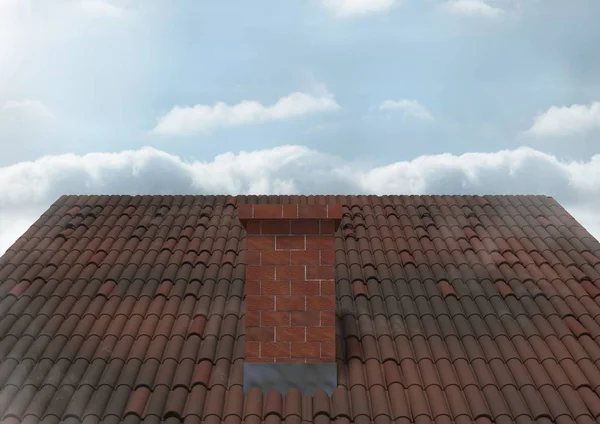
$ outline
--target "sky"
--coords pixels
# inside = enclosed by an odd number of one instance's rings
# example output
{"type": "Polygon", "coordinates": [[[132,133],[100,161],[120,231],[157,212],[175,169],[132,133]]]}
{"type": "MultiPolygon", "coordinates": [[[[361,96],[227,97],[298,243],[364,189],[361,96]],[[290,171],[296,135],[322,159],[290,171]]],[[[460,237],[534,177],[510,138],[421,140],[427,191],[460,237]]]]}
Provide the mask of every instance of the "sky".
{"type": "Polygon", "coordinates": [[[600,238],[600,7],[598,0],[291,0],[221,1],[191,0],[0,0],[0,255],[62,194],[543,194],[552,196],[596,237],[600,238]]]}

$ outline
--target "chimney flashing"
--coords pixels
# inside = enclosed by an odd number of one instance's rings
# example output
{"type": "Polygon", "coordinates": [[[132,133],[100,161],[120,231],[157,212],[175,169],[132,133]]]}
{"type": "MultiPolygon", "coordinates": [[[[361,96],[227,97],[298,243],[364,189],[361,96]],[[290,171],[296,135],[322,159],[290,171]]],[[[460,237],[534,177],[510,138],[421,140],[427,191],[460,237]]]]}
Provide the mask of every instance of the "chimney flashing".
{"type": "Polygon", "coordinates": [[[337,386],[337,366],[336,362],[319,363],[262,363],[250,362],[244,364],[244,377],[243,391],[247,394],[252,388],[259,388],[263,393],[267,393],[271,391],[278,391],[284,395],[292,388],[297,389],[305,396],[312,396],[319,391],[325,391],[330,397],[337,386]]]}

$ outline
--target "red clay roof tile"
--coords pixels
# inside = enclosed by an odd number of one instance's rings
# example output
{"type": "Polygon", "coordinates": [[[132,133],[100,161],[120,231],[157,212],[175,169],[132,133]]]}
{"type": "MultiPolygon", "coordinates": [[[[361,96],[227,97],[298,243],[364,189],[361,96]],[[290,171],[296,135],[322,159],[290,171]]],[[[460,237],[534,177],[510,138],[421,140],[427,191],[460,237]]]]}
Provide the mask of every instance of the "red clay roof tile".
{"type": "Polygon", "coordinates": [[[539,196],[108,196],[62,196],[0,259],[0,406],[3,419],[42,419],[54,413],[58,420],[134,420],[178,422],[221,422],[225,420],[285,420],[369,422],[530,422],[586,422],[600,416],[596,392],[600,387],[600,300],[600,245],[552,199],[539,196]],[[245,234],[235,218],[235,205],[291,202],[307,205],[342,203],[342,228],[336,237],[336,271],[341,330],[339,386],[330,400],[323,392],[304,399],[296,390],[282,398],[276,393],[242,392],[245,234]]]}

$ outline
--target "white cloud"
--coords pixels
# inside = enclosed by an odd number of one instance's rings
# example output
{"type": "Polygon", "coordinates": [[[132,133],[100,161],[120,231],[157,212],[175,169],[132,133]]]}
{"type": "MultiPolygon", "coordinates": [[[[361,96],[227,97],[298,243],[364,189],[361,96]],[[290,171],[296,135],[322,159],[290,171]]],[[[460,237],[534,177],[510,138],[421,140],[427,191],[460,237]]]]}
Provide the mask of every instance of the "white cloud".
{"type": "Polygon", "coordinates": [[[109,3],[103,0],[81,0],[78,6],[80,11],[91,16],[107,18],[119,18],[123,16],[125,10],[122,8],[109,3]]]}
{"type": "Polygon", "coordinates": [[[184,107],[176,106],[166,114],[158,119],[158,123],[152,132],[161,135],[189,135],[210,132],[217,128],[272,121],[284,120],[316,113],[334,111],[341,108],[330,93],[322,93],[315,95],[299,92],[295,92],[279,99],[274,105],[265,106],[259,102],[246,100],[234,105],[229,105],[223,102],[218,102],[213,106],[200,104],[192,107],[184,107]]]}
{"type": "Polygon", "coordinates": [[[61,194],[191,194],[214,193],[247,194],[317,194],[321,193],[414,194],[547,194],[553,196],[598,238],[600,234],[600,221],[596,212],[600,206],[600,154],[585,162],[567,162],[530,148],[522,148],[491,153],[469,153],[458,156],[449,154],[423,156],[407,161],[400,161],[373,168],[366,163],[350,162],[300,146],[282,146],[276,148],[250,152],[229,153],[221,155],[208,162],[191,161],[151,148],[115,153],[95,153],[82,156],[73,155],[49,156],[0,168],[0,253],[7,249],[61,194]]]}
{"type": "Polygon", "coordinates": [[[13,92],[23,91],[39,85],[40,81],[48,81],[43,86],[56,85],[56,78],[51,77],[51,71],[56,63],[63,63],[61,58],[65,53],[75,61],[82,56],[81,52],[75,52],[73,48],[79,44],[87,44],[86,35],[103,30],[102,25],[93,25],[106,21],[112,21],[130,14],[130,10],[121,6],[132,1],[113,0],[0,0],[0,92],[7,92],[8,87],[13,92]],[[86,18],[92,18],[93,24],[86,18]]]}
{"type": "Polygon", "coordinates": [[[387,100],[381,103],[379,110],[385,111],[394,110],[398,110],[402,111],[408,115],[422,119],[430,120],[434,118],[433,117],[429,110],[424,106],[416,100],[405,99],[401,99],[396,101],[392,100],[387,100]]]}
{"type": "Polygon", "coordinates": [[[5,103],[0,110],[3,115],[10,114],[17,114],[37,118],[47,119],[53,117],[51,110],[40,101],[36,100],[24,99],[26,100],[10,100],[5,103]]]}
{"type": "Polygon", "coordinates": [[[596,129],[600,129],[600,102],[594,102],[588,105],[582,105],[576,104],[569,106],[552,106],[545,112],[535,117],[533,125],[526,133],[527,135],[556,137],[565,136],[582,135],[596,129]]]}
{"type": "Polygon", "coordinates": [[[503,9],[492,6],[483,0],[447,0],[442,4],[442,8],[447,12],[459,15],[479,17],[490,18],[497,18],[502,16],[505,12],[503,9]]]}
{"type": "Polygon", "coordinates": [[[322,4],[334,15],[341,18],[348,18],[362,16],[389,10],[394,6],[399,3],[397,0],[321,0],[322,4]]]}

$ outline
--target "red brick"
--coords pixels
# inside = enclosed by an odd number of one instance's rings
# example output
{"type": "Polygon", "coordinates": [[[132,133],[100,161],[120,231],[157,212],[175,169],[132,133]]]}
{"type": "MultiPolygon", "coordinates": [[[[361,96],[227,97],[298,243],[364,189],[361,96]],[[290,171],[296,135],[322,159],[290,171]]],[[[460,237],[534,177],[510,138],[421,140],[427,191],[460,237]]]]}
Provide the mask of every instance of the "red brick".
{"type": "Polygon", "coordinates": [[[305,342],[306,327],[279,327],[275,329],[275,341],[280,342],[305,342]]]}
{"type": "Polygon", "coordinates": [[[303,280],[305,277],[305,266],[301,265],[290,266],[286,265],[277,265],[276,268],[276,275],[277,279],[286,280],[303,280]]]}
{"type": "Polygon", "coordinates": [[[260,326],[260,316],[261,312],[259,311],[254,311],[256,310],[250,311],[249,310],[245,312],[245,325],[249,327],[258,326],[260,326]]]}
{"type": "Polygon", "coordinates": [[[335,281],[331,280],[333,281],[321,281],[320,284],[320,295],[335,295],[336,293],[335,281]]]}
{"type": "Polygon", "coordinates": [[[246,310],[253,311],[273,311],[275,306],[275,300],[274,296],[266,296],[250,295],[246,295],[246,310]]]}
{"type": "Polygon", "coordinates": [[[314,342],[291,342],[291,356],[307,358],[308,357],[320,357],[320,343],[314,342]]]}
{"type": "Polygon", "coordinates": [[[281,357],[290,356],[291,348],[289,342],[261,342],[261,357],[281,357]]]}
{"type": "Polygon", "coordinates": [[[321,352],[320,350],[321,357],[330,358],[335,358],[336,354],[335,349],[335,342],[322,342],[321,345],[321,352]]]}
{"type": "Polygon", "coordinates": [[[263,281],[261,284],[261,295],[291,295],[290,288],[290,281],[263,281]]]}
{"type": "Polygon", "coordinates": [[[290,312],[280,312],[266,311],[262,311],[260,319],[260,325],[270,327],[278,327],[289,326],[291,323],[291,317],[290,312]]]}
{"type": "Polygon", "coordinates": [[[246,265],[260,265],[261,263],[261,251],[257,250],[247,250],[246,253],[246,265]]]}
{"type": "Polygon", "coordinates": [[[245,352],[245,358],[249,358],[251,357],[255,358],[260,356],[260,342],[246,341],[245,344],[244,348],[245,352]]]}
{"type": "Polygon", "coordinates": [[[265,265],[290,265],[290,251],[284,250],[267,250],[262,252],[261,256],[262,264],[265,265]]]}
{"type": "Polygon", "coordinates": [[[306,250],[334,250],[335,240],[334,236],[306,236],[306,250]]]}
{"type": "Polygon", "coordinates": [[[245,330],[246,341],[252,341],[263,342],[274,341],[275,332],[273,327],[249,327],[247,326],[245,330]]]}
{"type": "Polygon", "coordinates": [[[302,218],[317,219],[327,218],[327,209],[326,205],[309,205],[303,204],[298,206],[298,218],[302,218]]]}
{"type": "MultiPolygon", "coordinates": [[[[320,325],[326,327],[331,326],[335,326],[335,311],[321,311],[320,314],[320,325]]],[[[265,313],[267,312],[263,312],[263,314],[265,313]]]]}
{"type": "Polygon", "coordinates": [[[297,250],[295,251],[290,251],[290,263],[293,265],[318,265],[320,260],[320,250],[297,250]]]}
{"type": "Polygon", "coordinates": [[[296,219],[298,218],[298,205],[294,204],[284,204],[283,207],[283,218],[296,219]]]}
{"type": "Polygon", "coordinates": [[[307,327],[306,334],[306,341],[311,342],[335,342],[335,327],[307,327]]]}
{"type": "Polygon", "coordinates": [[[334,266],[335,264],[335,254],[333,250],[320,250],[320,265],[327,265],[334,266]]]}
{"type": "Polygon", "coordinates": [[[320,234],[320,229],[319,220],[296,220],[291,222],[291,234],[320,234]]]}
{"type": "Polygon", "coordinates": [[[320,291],[319,282],[315,281],[299,281],[291,281],[291,295],[319,295],[320,291]]]}
{"type": "Polygon", "coordinates": [[[282,204],[267,205],[261,204],[263,205],[254,205],[254,219],[275,219],[282,218],[282,204]]]}
{"type": "Polygon", "coordinates": [[[261,226],[260,221],[253,220],[249,220],[245,222],[244,227],[246,230],[248,235],[260,235],[261,233],[261,226]]]}
{"type": "Polygon", "coordinates": [[[320,223],[320,233],[318,234],[324,235],[328,235],[333,236],[337,230],[337,223],[333,220],[321,220],[320,223]]]}
{"type": "Polygon", "coordinates": [[[274,234],[279,234],[290,235],[290,227],[291,225],[289,220],[265,220],[261,222],[261,234],[266,235],[271,234],[276,235],[274,234]]]}
{"type": "Polygon", "coordinates": [[[249,280],[247,279],[245,283],[245,291],[246,295],[261,295],[261,284],[260,280],[249,280]]]}
{"type": "Polygon", "coordinates": [[[307,296],[306,299],[307,304],[305,309],[308,311],[334,311],[336,307],[336,296],[307,296]]]}
{"type": "Polygon", "coordinates": [[[275,236],[248,236],[247,239],[247,250],[275,250],[275,236]]]}
{"type": "Polygon", "coordinates": [[[249,219],[253,217],[253,205],[251,204],[243,204],[237,206],[238,218],[238,219],[243,220],[249,219]]]}
{"type": "Polygon", "coordinates": [[[255,265],[246,265],[246,280],[275,280],[275,266],[255,265]]]}
{"type": "Polygon", "coordinates": [[[277,296],[276,311],[305,311],[305,296],[277,296]]]}
{"type": "Polygon", "coordinates": [[[318,313],[312,312],[291,312],[291,326],[303,326],[307,327],[318,326],[320,325],[320,317],[318,313]]]}
{"type": "Polygon", "coordinates": [[[337,219],[341,219],[343,210],[341,204],[328,204],[327,207],[327,217],[330,218],[337,219]]]}
{"type": "Polygon", "coordinates": [[[335,280],[335,268],[331,266],[306,266],[306,280],[335,280]]]}
{"type": "Polygon", "coordinates": [[[305,236],[276,236],[276,249],[279,250],[304,249],[305,245],[305,236]]]}

